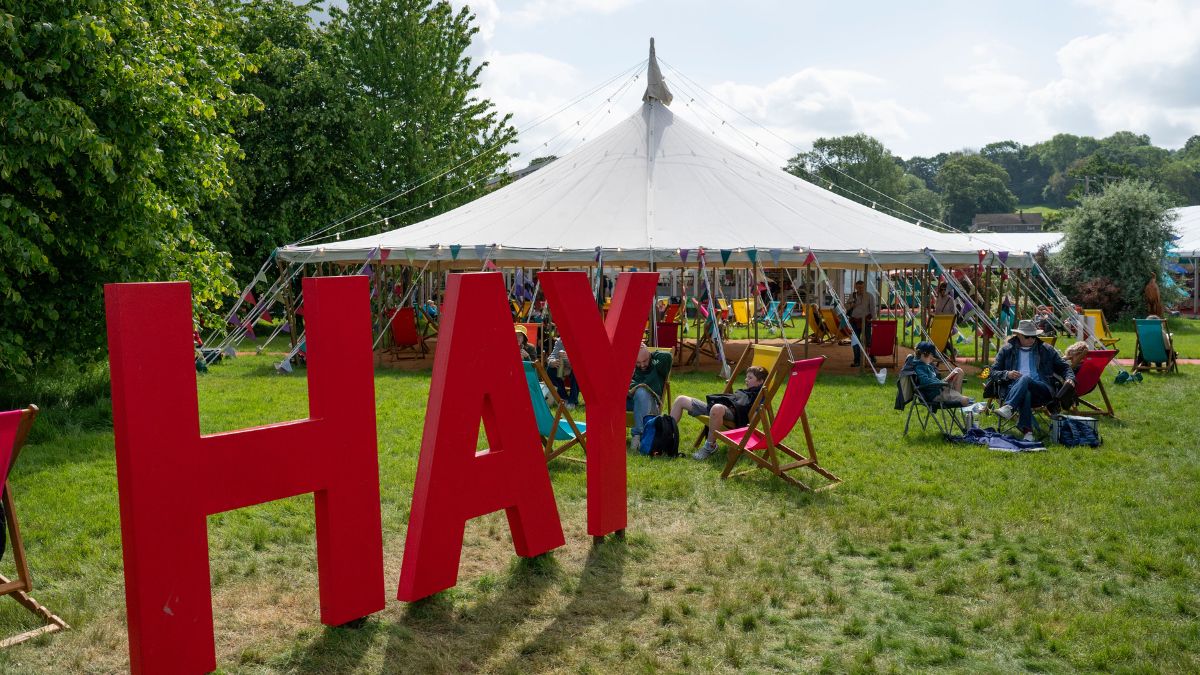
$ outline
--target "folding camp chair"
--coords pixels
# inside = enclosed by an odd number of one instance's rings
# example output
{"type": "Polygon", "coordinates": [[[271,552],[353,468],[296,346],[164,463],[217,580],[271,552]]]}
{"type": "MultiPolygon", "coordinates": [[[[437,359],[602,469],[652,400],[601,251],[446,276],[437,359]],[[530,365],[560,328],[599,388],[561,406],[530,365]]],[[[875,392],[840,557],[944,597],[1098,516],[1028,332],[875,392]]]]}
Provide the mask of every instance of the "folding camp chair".
{"type": "MultiPolygon", "coordinates": [[[[664,386],[661,403],[661,408],[665,409],[669,407],[674,399],[671,398],[670,373],[669,371],[664,381],[664,386]]],[[[674,350],[670,347],[660,346],[658,347],[648,347],[651,352],[659,352],[670,353],[674,350]]],[[[633,411],[627,411],[626,416],[626,428],[632,428],[633,424],[633,411]]]]}
{"type": "Polygon", "coordinates": [[[1082,415],[1108,416],[1115,418],[1115,413],[1102,382],[1102,375],[1107,365],[1117,354],[1117,350],[1095,350],[1087,353],[1075,374],[1075,394],[1077,398],[1077,404],[1069,411],[1073,414],[1082,415]],[[1098,388],[1104,402],[1103,409],[1082,398],[1091,393],[1098,388]],[[1089,410],[1079,410],[1080,405],[1086,406],[1089,410]]]}
{"type": "Polygon", "coordinates": [[[820,466],[805,409],[812,392],[818,372],[825,359],[821,356],[792,363],[786,376],[787,386],[778,411],[772,414],[767,405],[785,378],[781,376],[764,386],[756,405],[751,410],[749,424],[740,428],[717,432],[717,437],[731,446],[721,478],[728,478],[737,461],[743,456],[753,461],[756,466],[734,475],[743,475],[758,468],[766,469],[783,480],[806,491],[818,491],[832,488],[841,482],[840,478],[820,466]],[[808,468],[831,482],[816,490],[788,473],[801,468],[808,468]],[[806,455],[790,448],[783,442],[792,431],[797,421],[801,423],[808,451],[806,455]]]}
{"type": "Polygon", "coordinates": [[[876,360],[877,365],[884,365],[895,367],[898,365],[898,322],[894,320],[871,320],[871,336],[868,351],[869,357],[876,360]],[[878,359],[882,357],[891,357],[891,362],[884,364],[879,364],[878,359]]]}
{"type": "Polygon", "coordinates": [[[749,326],[751,321],[749,302],[747,299],[739,299],[733,301],[732,306],[734,318],[734,324],[738,326],[749,326]]]}
{"type": "MultiPolygon", "coordinates": [[[[901,370],[902,375],[897,378],[897,387],[901,403],[908,409],[903,435],[907,435],[914,413],[923,431],[927,430],[931,420],[943,435],[949,435],[953,428],[965,434],[966,425],[961,415],[961,409],[958,404],[933,401],[926,399],[917,386],[915,373],[911,373],[911,361],[917,358],[913,355],[909,355],[904,366],[901,370]]],[[[950,385],[943,383],[943,388],[950,385]]]]}
{"type": "Polygon", "coordinates": [[[387,311],[391,325],[392,343],[389,350],[395,359],[411,359],[424,358],[429,351],[425,337],[418,332],[415,310],[410,306],[387,311]]]}
{"type": "Polygon", "coordinates": [[[943,353],[953,363],[955,359],[953,351],[949,349],[951,338],[955,331],[956,323],[956,314],[935,314],[932,318],[928,331],[930,339],[939,351],[943,353]]]}
{"type": "Polygon", "coordinates": [[[796,307],[798,303],[795,301],[790,301],[785,304],[785,306],[780,318],[782,324],[788,327],[794,327],[794,315],[796,307]]]}
{"type": "MultiPolygon", "coordinates": [[[[767,370],[768,375],[759,394],[759,399],[752,405],[752,409],[762,400],[768,420],[774,415],[771,397],[789,362],[783,348],[752,343],[743,353],[734,367],[722,393],[731,394],[737,385],[742,383],[746,369],[752,366],[758,366],[767,370]]],[[[709,419],[706,414],[696,417],[703,425],[693,445],[697,448],[706,439],[709,419]]]]}
{"type": "Polygon", "coordinates": [[[1119,340],[1119,338],[1114,337],[1111,332],[1102,309],[1084,309],[1084,315],[1088,320],[1089,328],[1093,328],[1094,336],[1107,348],[1112,348],[1119,340]]]}
{"type": "Polygon", "coordinates": [[[586,454],[586,425],[582,422],[576,423],[541,364],[536,362],[523,362],[525,375],[532,402],[538,432],[544,443],[544,453],[548,462],[559,456],[576,445],[580,446],[586,454]],[[557,405],[556,412],[552,413],[542,393],[541,385],[545,384],[557,405]],[[553,447],[556,442],[563,442],[557,448],[553,447]]]}
{"type": "Polygon", "coordinates": [[[1171,337],[1166,332],[1166,323],[1164,319],[1135,319],[1136,333],[1137,340],[1133,367],[1135,371],[1155,369],[1161,372],[1178,372],[1177,355],[1171,343],[1171,337]]]}
{"type": "MultiPolygon", "coordinates": [[[[40,627],[0,641],[0,648],[8,647],[41,635],[69,628],[67,623],[28,595],[33,587],[25,549],[14,505],[11,486],[7,484],[8,477],[18,457],[38,412],[38,407],[30,405],[27,409],[0,412],[0,468],[3,472],[0,476],[0,488],[3,492],[0,504],[2,504],[8,542],[11,544],[16,572],[16,580],[0,576],[0,596],[11,595],[17,602],[47,624],[40,627]]],[[[0,547],[4,541],[0,539],[0,547]]]]}

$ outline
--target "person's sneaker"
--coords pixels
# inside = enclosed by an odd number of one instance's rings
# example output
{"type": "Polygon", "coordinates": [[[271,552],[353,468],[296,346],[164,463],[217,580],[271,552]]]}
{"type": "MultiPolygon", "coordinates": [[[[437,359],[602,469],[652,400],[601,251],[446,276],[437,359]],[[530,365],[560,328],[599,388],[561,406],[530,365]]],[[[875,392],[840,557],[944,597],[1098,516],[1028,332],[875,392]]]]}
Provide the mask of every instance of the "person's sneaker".
{"type": "Polygon", "coordinates": [[[628,450],[635,452],[640,449],[640,435],[632,435],[628,442],[628,450]]]}
{"type": "Polygon", "coordinates": [[[1032,431],[1026,431],[1023,437],[1023,441],[1030,442],[1035,441],[1034,435],[1032,431]]]}
{"type": "Polygon", "coordinates": [[[710,441],[706,441],[704,445],[693,454],[693,459],[700,461],[705,460],[717,452],[717,446],[715,442],[710,441]]]}
{"type": "Polygon", "coordinates": [[[574,411],[576,408],[576,404],[569,402],[565,404],[567,410],[570,411],[574,411]]]}
{"type": "Polygon", "coordinates": [[[1005,404],[996,410],[996,414],[1005,419],[1011,419],[1013,413],[1013,409],[1011,405],[1005,404]]]}

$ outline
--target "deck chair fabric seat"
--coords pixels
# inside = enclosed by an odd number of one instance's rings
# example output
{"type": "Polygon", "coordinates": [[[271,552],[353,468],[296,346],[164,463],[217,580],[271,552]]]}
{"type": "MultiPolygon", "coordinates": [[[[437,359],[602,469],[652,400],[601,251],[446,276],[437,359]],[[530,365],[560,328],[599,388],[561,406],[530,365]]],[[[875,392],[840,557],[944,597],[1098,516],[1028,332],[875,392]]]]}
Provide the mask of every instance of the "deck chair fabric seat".
{"type": "MultiPolygon", "coordinates": [[[[770,397],[776,388],[789,361],[782,347],[769,346],[755,343],[748,346],[734,366],[722,392],[726,394],[731,394],[744,377],[745,370],[753,365],[764,368],[768,374],[758,398],[764,401],[766,415],[770,418],[774,413],[773,405],[770,397]]],[[[709,415],[701,415],[695,418],[703,424],[692,446],[697,448],[706,440],[709,415]]],[[[757,400],[752,406],[752,410],[758,404],[757,400]]]]}
{"type": "Polygon", "coordinates": [[[1115,417],[1115,413],[1103,384],[1102,375],[1109,362],[1116,356],[1118,350],[1094,350],[1087,353],[1075,374],[1075,392],[1076,402],[1069,412],[1078,415],[1095,415],[1115,417]],[[1104,409],[1083,398],[1097,390],[1101,393],[1104,404],[1104,409]],[[1087,410],[1081,410],[1080,405],[1086,406],[1087,410]]]}
{"type": "MultiPolygon", "coordinates": [[[[660,403],[660,411],[665,408],[669,408],[673,400],[671,397],[670,372],[669,370],[665,379],[664,377],[664,385],[662,397],[660,403]]],[[[653,353],[657,352],[664,353],[673,353],[674,347],[659,346],[647,348],[653,353]]],[[[632,411],[626,411],[626,428],[632,428],[634,420],[632,411]]]]}
{"type": "Polygon", "coordinates": [[[1136,335],[1137,340],[1135,349],[1134,370],[1157,370],[1161,372],[1178,372],[1177,355],[1171,343],[1171,336],[1166,333],[1166,322],[1162,319],[1135,319],[1136,335]]]}
{"type": "Polygon", "coordinates": [[[387,311],[391,327],[392,342],[389,350],[395,358],[424,358],[429,351],[426,341],[426,336],[422,336],[418,329],[415,310],[411,305],[387,311]]]}
{"type": "Polygon", "coordinates": [[[544,444],[543,448],[547,461],[554,459],[578,444],[586,453],[586,424],[582,422],[575,422],[572,415],[558,396],[557,392],[540,363],[523,362],[524,372],[533,407],[536,426],[544,444]],[[557,412],[551,411],[542,393],[542,383],[547,386],[551,395],[557,403],[557,412]],[[560,443],[556,448],[555,443],[560,443]]]}
{"type": "Polygon", "coordinates": [[[928,331],[929,338],[941,353],[948,358],[951,362],[955,361],[952,351],[948,349],[956,324],[956,314],[937,314],[932,316],[928,331]]]}
{"type": "Polygon", "coordinates": [[[795,301],[788,301],[785,305],[780,317],[782,324],[788,327],[794,327],[795,310],[798,303],[795,301]]]}
{"type": "Polygon", "coordinates": [[[1084,315],[1095,336],[1106,348],[1112,348],[1120,339],[1115,337],[1112,334],[1102,309],[1084,309],[1084,315]]]}
{"type": "Polygon", "coordinates": [[[840,343],[843,337],[843,331],[833,308],[831,307],[820,308],[820,315],[829,341],[840,343]]]}
{"type": "Polygon", "coordinates": [[[891,357],[891,361],[881,365],[898,366],[898,352],[897,348],[898,330],[898,321],[893,319],[887,320],[877,319],[871,321],[871,338],[868,347],[868,355],[875,360],[886,357],[891,357]]]}
{"type": "Polygon", "coordinates": [[[732,306],[735,325],[742,326],[749,326],[751,322],[750,305],[749,300],[745,299],[733,300],[732,306]]]}
{"type": "Polygon", "coordinates": [[[721,477],[725,479],[759,469],[765,469],[788,483],[806,491],[818,491],[835,487],[842,480],[820,465],[806,414],[806,406],[814,387],[817,375],[825,356],[790,363],[786,375],[776,377],[769,387],[765,384],[758,400],[751,410],[749,424],[743,427],[718,432],[717,437],[731,447],[721,477]],[[830,482],[816,490],[790,473],[800,469],[810,469],[830,482]],[[800,452],[783,443],[797,423],[801,423],[808,453],[800,452]],[[786,389],[777,410],[772,415],[767,405],[786,380],[786,389]],[[741,458],[750,459],[755,466],[737,474],[730,473],[741,458]]]}

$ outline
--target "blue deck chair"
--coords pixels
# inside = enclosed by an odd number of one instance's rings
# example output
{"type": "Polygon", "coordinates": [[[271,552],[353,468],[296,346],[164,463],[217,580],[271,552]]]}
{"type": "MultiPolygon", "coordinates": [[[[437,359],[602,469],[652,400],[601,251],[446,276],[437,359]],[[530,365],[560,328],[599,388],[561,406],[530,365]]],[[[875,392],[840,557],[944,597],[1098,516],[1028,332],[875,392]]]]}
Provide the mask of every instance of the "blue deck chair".
{"type": "Polygon", "coordinates": [[[781,318],[783,325],[790,327],[794,327],[794,313],[798,303],[795,301],[788,301],[785,306],[781,318]]]}
{"type": "Polygon", "coordinates": [[[1137,340],[1135,352],[1134,371],[1155,369],[1161,372],[1178,372],[1176,353],[1172,346],[1169,336],[1166,332],[1165,319],[1135,319],[1137,340]]]}
{"type": "Polygon", "coordinates": [[[764,316],[757,320],[770,325],[777,325],[779,322],[779,317],[778,312],[780,303],[777,301],[770,301],[764,316]]]}
{"type": "Polygon", "coordinates": [[[540,363],[523,362],[524,370],[532,402],[538,432],[544,442],[544,452],[548,463],[577,444],[586,452],[586,423],[576,423],[564,404],[540,363]],[[557,412],[551,412],[543,395],[541,386],[544,382],[557,403],[557,412]],[[555,442],[564,442],[556,448],[555,442]]]}

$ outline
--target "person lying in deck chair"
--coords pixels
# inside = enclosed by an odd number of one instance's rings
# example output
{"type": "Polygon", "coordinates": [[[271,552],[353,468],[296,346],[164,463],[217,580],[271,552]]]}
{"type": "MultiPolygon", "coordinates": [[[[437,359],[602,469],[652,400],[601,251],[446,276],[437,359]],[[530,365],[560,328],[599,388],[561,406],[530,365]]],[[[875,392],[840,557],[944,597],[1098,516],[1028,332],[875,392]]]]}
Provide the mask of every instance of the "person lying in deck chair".
{"type": "Polygon", "coordinates": [[[704,445],[693,454],[693,459],[701,461],[706,459],[717,451],[716,434],[726,428],[726,422],[737,428],[747,425],[751,407],[757,398],[768,376],[768,370],[760,366],[751,366],[746,369],[745,382],[746,388],[736,391],[731,394],[716,394],[708,396],[706,401],[682,395],[676,398],[672,406],[670,413],[677,423],[681,420],[682,414],[685,410],[693,417],[709,415],[708,437],[704,445]]]}
{"type": "Polygon", "coordinates": [[[1003,400],[1003,405],[996,411],[999,416],[1008,419],[1018,412],[1018,428],[1024,434],[1025,440],[1033,440],[1033,409],[1056,401],[1055,377],[1074,388],[1074,376],[1068,364],[1054,348],[1038,339],[1039,331],[1032,320],[1022,320],[1014,331],[1014,335],[999,351],[990,369],[989,385],[995,385],[997,396],[1003,400]]]}
{"type": "Polygon", "coordinates": [[[915,381],[926,401],[940,403],[950,403],[963,407],[975,403],[972,399],[962,394],[963,378],[963,370],[955,366],[945,379],[938,378],[936,362],[937,356],[937,347],[931,341],[922,341],[916,345],[915,350],[918,361],[914,366],[915,381]]]}
{"type": "Polygon", "coordinates": [[[657,351],[652,353],[643,341],[640,348],[627,397],[627,411],[634,413],[629,446],[631,450],[639,449],[645,416],[657,414],[661,411],[666,382],[670,374],[673,358],[673,353],[657,351]]]}

